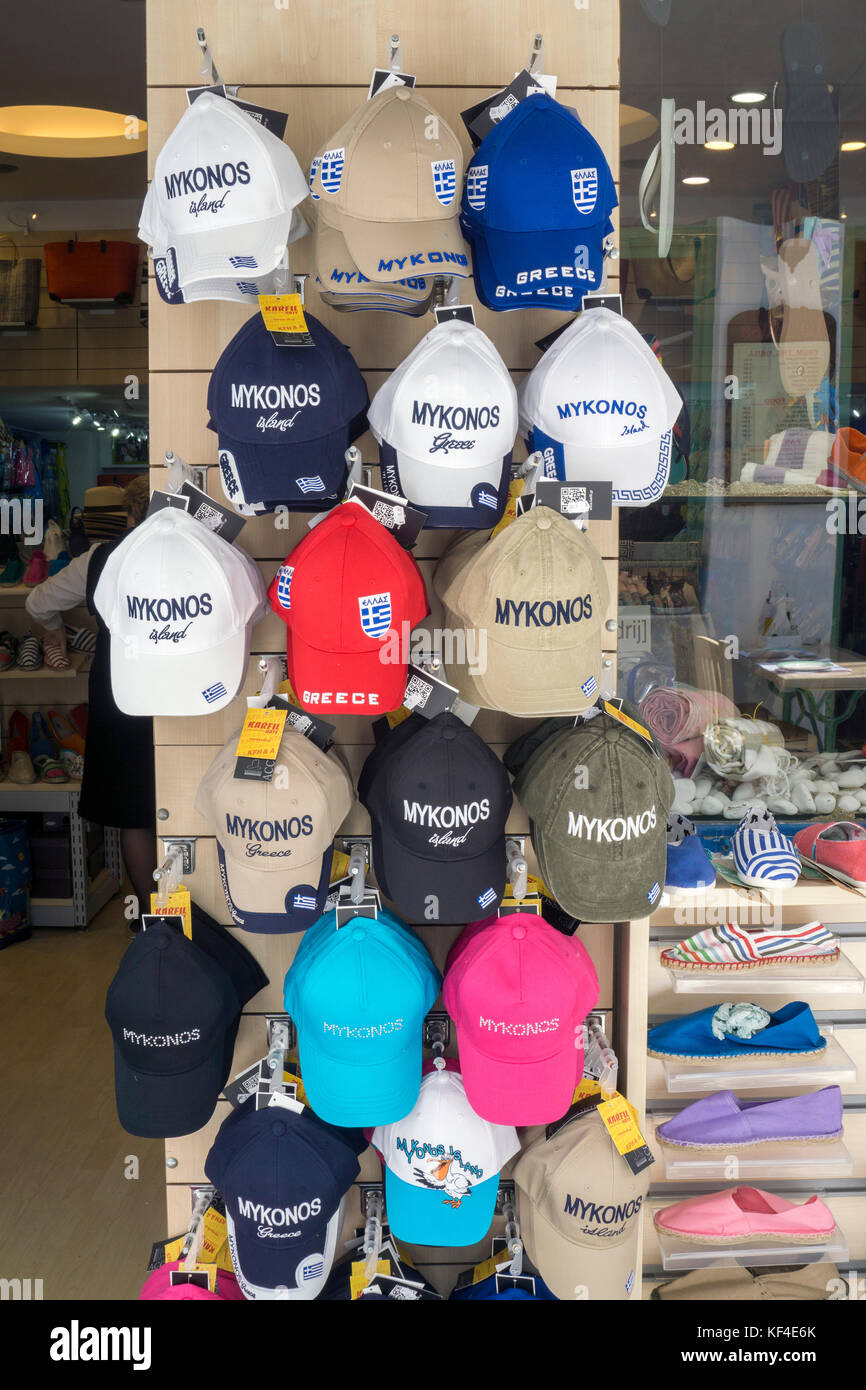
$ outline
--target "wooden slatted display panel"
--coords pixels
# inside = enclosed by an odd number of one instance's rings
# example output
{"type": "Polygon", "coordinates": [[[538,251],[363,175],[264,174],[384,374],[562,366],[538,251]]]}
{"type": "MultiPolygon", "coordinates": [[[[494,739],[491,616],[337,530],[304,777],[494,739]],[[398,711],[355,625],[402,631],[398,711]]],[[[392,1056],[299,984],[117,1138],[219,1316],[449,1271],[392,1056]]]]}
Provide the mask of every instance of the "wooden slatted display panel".
{"type": "MultiPolygon", "coordinates": [[[[185,108],[185,87],[201,82],[195,27],[203,25],[223,81],[243,84],[242,97],[288,113],[286,139],[305,168],[320,145],[365,98],[371,71],[384,60],[388,38],[396,27],[403,43],[404,66],[460,138],[468,159],[472,147],[458,114],[508,81],[527,61],[535,32],[545,36],[545,69],[559,75],[558,96],[577,111],[602,146],[617,180],[619,7],[615,2],[582,8],[570,0],[506,0],[474,7],[448,0],[431,7],[407,0],[389,8],[375,0],[294,0],[286,7],[243,0],[148,0],[148,82],[149,168],[185,108]]],[[[215,302],[168,308],[154,290],[150,295],[150,456],[158,465],[168,447],[190,464],[207,467],[208,491],[220,497],[215,436],[208,429],[205,402],[210,373],[222,350],[249,314],[248,308],[215,302]]],[[[216,843],[194,810],[195,788],[221,745],[239,727],[246,696],[258,688],[257,654],[285,652],[285,630],[277,618],[267,618],[255,628],[245,689],[227,710],[195,720],[162,718],[155,722],[158,833],[198,836],[195,872],[187,878],[195,899],[221,922],[230,924],[216,870],[216,843]]],[[[307,307],[351,349],[372,394],[432,325],[432,318],[413,319],[386,313],[339,314],[310,290],[307,307]]],[[[494,314],[478,305],[470,282],[463,282],[463,300],[475,304],[478,324],[493,339],[517,385],[540,357],[534,342],[568,317],[546,309],[494,314]]],[[[238,1035],[234,1072],[266,1051],[263,1013],[280,1007],[283,980],[299,938],[239,934],[271,978],[268,988],[250,1003],[238,1035]]],[[[190,1210],[188,1184],[203,1179],[203,1162],[228,1106],[222,1101],[209,1125],[199,1133],[166,1143],[168,1230],[173,1233],[186,1226],[190,1210]]],[[[284,529],[271,516],[248,522],[238,542],[259,562],[266,581],[305,531],[307,519],[296,515],[284,529]]],[[[475,1250],[417,1250],[418,1266],[446,1293],[461,1269],[490,1252],[487,1240],[475,1250]]],[[[602,1007],[614,1007],[613,931],[608,923],[580,929],[599,973],[602,1007]]],[[[338,720],[337,740],[356,778],[373,742],[370,719],[346,717],[338,720]]],[[[616,521],[591,525],[590,534],[604,559],[610,590],[610,617],[616,617],[618,530],[616,521]]],[[[482,710],[473,726],[500,755],[528,722],[482,710]]],[[[427,583],[451,533],[423,532],[416,550],[427,583]]],[[[440,968],[460,926],[418,927],[440,968]]],[[[290,248],[295,273],[312,270],[312,245],[308,237],[290,248]]],[[[367,812],[356,802],[342,830],[365,834],[370,827],[367,812]]],[[[362,1221],[359,1200],[350,1193],[346,1215],[347,1233],[362,1221]]],[[[363,1159],[362,1180],[380,1177],[379,1163],[369,1150],[363,1159]]],[[[508,826],[516,833],[529,831],[525,813],[516,804],[508,826]]],[[[370,434],[358,441],[367,464],[378,457],[370,434]]],[[[609,634],[610,676],[615,681],[615,634],[609,634]]],[[[150,479],[158,487],[166,474],[156,465],[150,479]]],[[[613,261],[610,288],[619,285],[613,261]]]]}

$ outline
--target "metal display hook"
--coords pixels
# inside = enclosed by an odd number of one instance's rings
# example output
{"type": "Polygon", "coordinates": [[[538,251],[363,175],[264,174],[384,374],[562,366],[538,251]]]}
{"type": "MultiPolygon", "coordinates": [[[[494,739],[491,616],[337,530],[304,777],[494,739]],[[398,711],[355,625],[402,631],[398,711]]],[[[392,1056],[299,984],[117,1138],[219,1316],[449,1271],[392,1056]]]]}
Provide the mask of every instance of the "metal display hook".
{"type": "Polygon", "coordinates": [[[349,850],[349,861],[347,869],[347,876],[351,879],[350,888],[350,899],[353,905],[360,905],[364,898],[367,873],[370,866],[370,855],[369,846],[363,841],[352,841],[349,850]]]}
{"type": "Polygon", "coordinates": [[[206,85],[210,86],[217,85],[222,85],[222,79],[219,74],[211,51],[209,46],[204,28],[200,26],[196,29],[196,38],[198,46],[202,54],[202,61],[199,74],[206,79],[206,85]]]}
{"type": "Polygon", "coordinates": [[[362,1250],[365,1256],[365,1277],[369,1283],[377,1272],[377,1265],[382,1250],[384,1207],[384,1187],[380,1184],[361,1184],[361,1206],[365,1219],[365,1223],[362,1250]]]}
{"type": "Polygon", "coordinates": [[[543,34],[537,32],[534,37],[529,60],[527,66],[527,71],[532,76],[536,71],[540,72],[544,71],[543,61],[544,51],[543,34]]]}
{"type": "Polygon", "coordinates": [[[523,1260],[524,1248],[515,1209],[515,1193],[514,1182],[504,1180],[499,1187],[497,1197],[497,1204],[505,1220],[505,1239],[511,1259],[509,1274],[515,1277],[521,1276],[523,1272],[523,1260]]]}
{"type": "Polygon", "coordinates": [[[393,33],[390,38],[389,45],[388,65],[391,72],[398,73],[402,70],[402,44],[399,34],[393,33]]]}
{"type": "Polygon", "coordinates": [[[526,896],[528,881],[528,865],[520,841],[510,837],[506,839],[505,849],[508,866],[508,881],[511,886],[512,896],[518,900],[526,896]]]}
{"type": "Polygon", "coordinates": [[[268,1089],[272,1093],[280,1094],[282,1090],[286,1056],[290,1048],[291,1040],[290,1022],[288,1018],[269,1018],[267,1022],[269,1047],[266,1059],[266,1065],[269,1071],[268,1089]]]}
{"type": "Polygon", "coordinates": [[[157,884],[157,905],[163,907],[167,905],[169,897],[178,887],[184,866],[184,855],[182,847],[176,844],[169,844],[167,850],[166,855],[159,867],[153,871],[153,877],[157,884]]]}
{"type": "Polygon", "coordinates": [[[204,1231],[204,1217],[212,1202],[216,1189],[209,1185],[195,1185],[190,1188],[193,1199],[193,1208],[191,1217],[180,1253],[180,1268],[186,1273],[191,1272],[196,1264],[202,1247],[204,1231]]]}

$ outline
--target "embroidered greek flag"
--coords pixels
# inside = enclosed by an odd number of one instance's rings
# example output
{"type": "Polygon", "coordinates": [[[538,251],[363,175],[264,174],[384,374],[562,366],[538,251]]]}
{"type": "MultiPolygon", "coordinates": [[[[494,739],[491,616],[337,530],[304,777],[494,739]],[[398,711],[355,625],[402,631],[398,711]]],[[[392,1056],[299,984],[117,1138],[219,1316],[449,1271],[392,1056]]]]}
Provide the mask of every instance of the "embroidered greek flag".
{"type": "Polygon", "coordinates": [[[454,159],[431,161],[434,191],[440,204],[446,207],[450,206],[454,199],[456,191],[456,165],[454,159]]]}
{"type": "Polygon", "coordinates": [[[345,154],[345,148],[336,148],[324,152],[321,157],[320,172],[320,178],[322,185],[328,193],[335,194],[339,189],[343,173],[345,154]]]}
{"type": "Polygon", "coordinates": [[[221,682],[218,682],[202,691],[203,697],[208,704],[210,704],[221,698],[226,696],[227,692],[225,685],[221,682]]]}
{"type": "Polygon", "coordinates": [[[255,281],[242,281],[235,281],[237,290],[246,295],[253,296],[257,296],[259,291],[258,286],[255,281]]]}
{"type": "Polygon", "coordinates": [[[307,1281],[319,1278],[323,1275],[324,1269],[324,1263],[322,1259],[317,1259],[301,1265],[301,1277],[302,1281],[307,1281]]]}
{"type": "Polygon", "coordinates": [[[316,910],[316,897],[297,893],[293,896],[292,903],[293,908],[312,911],[316,910]]]}
{"type": "Polygon", "coordinates": [[[582,215],[587,215],[593,211],[596,205],[598,190],[598,170],[594,167],[571,169],[572,194],[575,207],[582,215]]]}
{"type": "Polygon", "coordinates": [[[470,207],[476,210],[482,210],[485,205],[489,168],[488,164],[471,167],[467,172],[466,181],[466,197],[470,207]]]}
{"type": "Polygon", "coordinates": [[[229,261],[232,266],[239,269],[257,269],[258,265],[257,260],[251,256],[229,256],[229,261]]]}
{"type": "Polygon", "coordinates": [[[482,488],[478,492],[475,500],[478,505],[490,508],[495,510],[498,506],[498,494],[482,488]]]}
{"type": "Polygon", "coordinates": [[[598,683],[595,677],[591,675],[585,682],[581,684],[581,690],[586,699],[590,699],[596,694],[598,687],[598,683]]]}
{"type": "Polygon", "coordinates": [[[283,563],[277,572],[277,595],[278,601],[284,610],[290,610],[290,590],[294,567],[283,563]]]}
{"type": "Polygon", "coordinates": [[[493,905],[497,901],[497,896],[494,889],[490,887],[477,897],[477,901],[482,908],[487,908],[493,905]]]}
{"type": "Polygon", "coordinates": [[[304,495],[314,492],[323,492],[326,490],[324,482],[320,476],[316,475],[314,476],[304,477],[298,478],[297,483],[298,487],[304,495]]]}
{"type": "Polygon", "coordinates": [[[656,900],[659,896],[661,891],[658,882],[654,882],[650,889],[646,895],[647,899],[650,904],[654,904],[656,900]]]}
{"type": "Polygon", "coordinates": [[[376,595],[359,596],[360,621],[363,632],[369,637],[376,638],[384,636],[391,626],[391,618],[392,608],[390,591],[376,595]]]}

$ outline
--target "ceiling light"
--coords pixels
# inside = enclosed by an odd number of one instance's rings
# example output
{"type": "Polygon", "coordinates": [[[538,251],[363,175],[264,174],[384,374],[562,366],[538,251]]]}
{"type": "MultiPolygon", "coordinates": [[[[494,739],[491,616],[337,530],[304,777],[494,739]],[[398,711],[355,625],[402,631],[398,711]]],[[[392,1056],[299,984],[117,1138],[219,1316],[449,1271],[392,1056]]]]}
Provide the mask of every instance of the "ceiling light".
{"type": "Polygon", "coordinates": [[[855,408],[852,408],[852,414],[855,418],[859,419],[861,414],[860,411],[855,408]]]}
{"type": "Polygon", "coordinates": [[[693,176],[689,176],[682,179],[682,184],[690,186],[695,186],[708,184],[710,181],[707,176],[702,176],[697,175],[693,176]]]}
{"type": "Polygon", "coordinates": [[[744,91],[732,94],[730,99],[732,102],[750,105],[766,100],[767,93],[759,91],[744,91]]]}
{"type": "Polygon", "coordinates": [[[711,151],[727,151],[735,148],[734,142],[726,140],[712,140],[704,143],[704,148],[711,151]]]}
{"type": "Polygon", "coordinates": [[[72,418],[71,423],[73,427],[78,426],[82,420],[82,416],[79,414],[75,414],[72,418]]]}
{"type": "Polygon", "coordinates": [[[858,140],[849,140],[843,142],[840,147],[841,152],[855,152],[863,150],[866,146],[866,141],[858,140]]]}
{"type": "Polygon", "coordinates": [[[6,153],[43,157],[91,158],[132,154],[143,151],[147,145],[146,122],[125,114],[77,106],[0,106],[0,147],[6,153]]]}
{"type": "Polygon", "coordinates": [[[112,428],[111,433],[112,437],[118,437],[120,434],[120,428],[116,426],[112,428]]]}

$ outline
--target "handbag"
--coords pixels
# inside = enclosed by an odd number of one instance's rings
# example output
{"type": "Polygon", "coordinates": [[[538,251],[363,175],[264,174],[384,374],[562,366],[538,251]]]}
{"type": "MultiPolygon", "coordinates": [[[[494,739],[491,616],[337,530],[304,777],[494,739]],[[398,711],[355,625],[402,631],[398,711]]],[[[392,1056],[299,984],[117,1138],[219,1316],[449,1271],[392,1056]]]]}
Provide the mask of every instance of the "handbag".
{"type": "Polygon", "coordinates": [[[54,301],[105,300],[121,304],[133,303],[137,287],[140,250],[138,242],[114,241],[82,242],[70,240],[63,242],[46,243],[44,247],[45,264],[49,296],[54,301]]]}
{"type": "Polygon", "coordinates": [[[12,260],[0,260],[0,326],[13,326],[36,327],[38,318],[42,261],[37,257],[19,257],[17,245],[11,237],[0,234],[0,243],[11,248],[12,260]]]}
{"type": "Polygon", "coordinates": [[[68,548],[70,556],[74,558],[86,552],[91,546],[85,528],[80,507],[74,507],[70,515],[68,529],[68,548]]]}

